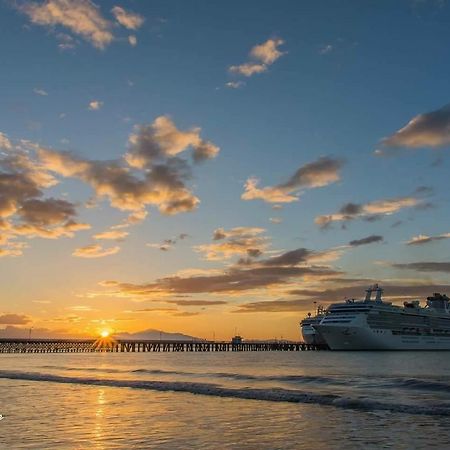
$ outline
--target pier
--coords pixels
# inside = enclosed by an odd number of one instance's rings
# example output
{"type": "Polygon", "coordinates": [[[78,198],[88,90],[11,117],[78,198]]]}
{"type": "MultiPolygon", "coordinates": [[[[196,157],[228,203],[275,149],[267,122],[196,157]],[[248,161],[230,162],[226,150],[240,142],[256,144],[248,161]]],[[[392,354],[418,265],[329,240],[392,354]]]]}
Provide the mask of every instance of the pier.
{"type": "Polygon", "coordinates": [[[303,351],[326,350],[323,346],[298,342],[242,342],[238,343],[210,341],[161,341],[139,340],[88,339],[81,340],[62,339],[0,339],[0,353],[77,353],[100,352],[113,352],[117,353],[130,352],[220,352],[277,351],[303,351]]]}

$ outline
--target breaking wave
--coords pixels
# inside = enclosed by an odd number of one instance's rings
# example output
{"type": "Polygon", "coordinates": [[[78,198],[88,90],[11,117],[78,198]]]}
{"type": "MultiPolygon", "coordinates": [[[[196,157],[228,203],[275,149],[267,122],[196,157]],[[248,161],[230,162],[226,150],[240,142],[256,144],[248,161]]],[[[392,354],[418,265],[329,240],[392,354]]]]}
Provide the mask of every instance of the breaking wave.
{"type": "MultiPolygon", "coordinates": [[[[41,367],[44,369],[54,369],[67,371],[109,373],[120,373],[127,374],[132,373],[154,375],[172,375],[227,379],[243,381],[264,381],[302,383],[308,384],[308,383],[328,385],[346,385],[350,384],[363,386],[367,383],[367,378],[350,377],[328,377],[317,375],[257,375],[238,373],[216,372],[200,372],[154,369],[149,369],[143,368],[131,370],[106,367],[102,368],[96,367],[85,367],[81,368],[65,366],[46,365],[41,367]]],[[[414,378],[386,377],[381,377],[379,380],[379,387],[390,388],[398,388],[410,390],[418,390],[450,392],[450,383],[439,381],[427,380],[414,378]]]]}
{"type": "Polygon", "coordinates": [[[328,406],[337,408],[368,411],[385,411],[418,415],[439,416],[445,416],[450,417],[450,406],[442,403],[438,404],[423,406],[384,402],[362,398],[352,398],[331,394],[310,393],[298,390],[276,388],[272,389],[262,388],[229,388],[209,383],[170,381],[125,380],[82,377],[73,377],[33,372],[21,372],[0,370],[0,378],[6,379],[74,384],[138,389],[165,392],[169,391],[219,397],[275,402],[304,403],[328,406]]]}
{"type": "Polygon", "coordinates": [[[247,381],[268,381],[291,382],[317,383],[322,384],[347,384],[349,380],[319,376],[295,375],[259,375],[219,372],[198,372],[142,368],[131,370],[111,368],[107,367],[103,368],[93,367],[73,367],[49,365],[45,365],[40,367],[46,369],[52,369],[68,371],[78,371],[109,373],[130,373],[156,375],[173,375],[218,378],[247,381]]]}
{"type": "Polygon", "coordinates": [[[396,387],[399,387],[407,389],[417,390],[440,391],[450,393],[450,384],[448,383],[437,381],[432,381],[420,379],[412,378],[401,378],[395,380],[396,387]]]}

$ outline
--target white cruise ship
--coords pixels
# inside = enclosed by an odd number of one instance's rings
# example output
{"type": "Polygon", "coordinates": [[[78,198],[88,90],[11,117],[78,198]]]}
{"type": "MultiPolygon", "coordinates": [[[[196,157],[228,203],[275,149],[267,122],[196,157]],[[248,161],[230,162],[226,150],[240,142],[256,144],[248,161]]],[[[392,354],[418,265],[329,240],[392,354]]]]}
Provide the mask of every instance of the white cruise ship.
{"type": "Polygon", "coordinates": [[[403,307],[382,300],[383,289],[376,285],[366,290],[367,294],[364,300],[348,300],[330,305],[320,323],[312,325],[332,350],[450,350],[450,300],[447,296],[437,293],[427,298],[426,306],[421,308],[419,300],[404,303],[403,307]],[[375,299],[371,297],[375,291],[375,299]]]}
{"type": "Polygon", "coordinates": [[[320,334],[315,328],[315,324],[316,325],[320,324],[325,315],[325,311],[323,306],[319,305],[316,311],[316,315],[312,316],[310,312],[300,323],[300,327],[302,336],[304,342],[308,344],[321,345],[326,345],[325,341],[320,334]]]}

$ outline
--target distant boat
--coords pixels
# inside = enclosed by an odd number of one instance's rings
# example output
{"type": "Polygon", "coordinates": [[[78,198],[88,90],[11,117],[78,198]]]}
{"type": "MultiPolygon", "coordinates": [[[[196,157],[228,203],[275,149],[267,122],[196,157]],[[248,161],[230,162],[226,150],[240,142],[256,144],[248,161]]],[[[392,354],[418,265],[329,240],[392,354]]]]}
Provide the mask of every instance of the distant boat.
{"type": "Polygon", "coordinates": [[[310,312],[300,323],[300,327],[302,336],[304,342],[308,344],[319,345],[325,345],[326,343],[322,336],[320,334],[315,328],[314,326],[319,324],[325,316],[325,310],[323,306],[319,305],[316,310],[316,313],[313,317],[310,312]]]}
{"type": "Polygon", "coordinates": [[[396,306],[389,302],[382,300],[383,289],[376,284],[366,290],[366,295],[364,300],[349,299],[343,302],[330,305],[320,322],[311,325],[325,340],[329,347],[333,350],[450,350],[450,299],[445,295],[437,293],[427,298],[426,306],[421,308],[419,300],[405,301],[403,306],[396,306]],[[375,291],[375,300],[371,297],[375,291]]]}
{"type": "Polygon", "coordinates": [[[242,336],[238,335],[234,335],[236,336],[232,337],[231,342],[233,344],[240,344],[244,341],[243,340],[242,336]]]}

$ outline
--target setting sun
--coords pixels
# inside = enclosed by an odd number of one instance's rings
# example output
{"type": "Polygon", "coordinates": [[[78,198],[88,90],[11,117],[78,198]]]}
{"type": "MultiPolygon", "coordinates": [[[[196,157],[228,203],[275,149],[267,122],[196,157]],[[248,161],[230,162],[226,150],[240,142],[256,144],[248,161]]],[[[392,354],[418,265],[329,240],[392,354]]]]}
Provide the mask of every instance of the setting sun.
{"type": "Polygon", "coordinates": [[[100,334],[102,338],[106,338],[109,337],[110,333],[110,332],[106,330],[102,330],[100,334]]]}

